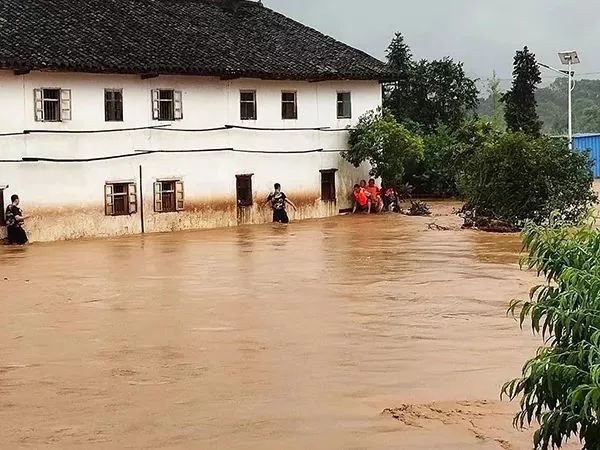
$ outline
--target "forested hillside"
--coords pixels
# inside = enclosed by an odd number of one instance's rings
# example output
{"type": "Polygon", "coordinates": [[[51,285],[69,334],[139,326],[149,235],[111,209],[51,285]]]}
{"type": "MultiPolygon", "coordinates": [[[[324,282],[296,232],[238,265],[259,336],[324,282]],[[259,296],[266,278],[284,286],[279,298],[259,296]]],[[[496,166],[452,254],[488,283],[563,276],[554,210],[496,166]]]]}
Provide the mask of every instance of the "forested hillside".
{"type": "MultiPolygon", "coordinates": [[[[538,113],[544,124],[544,131],[550,134],[565,134],[567,130],[568,119],[567,106],[567,78],[555,80],[550,86],[539,89],[537,93],[538,113]]],[[[600,80],[577,80],[573,95],[574,133],[600,133],[600,80]]],[[[480,100],[479,115],[491,118],[494,113],[494,102],[489,94],[485,93],[487,98],[480,100]]],[[[502,108],[501,103],[497,108],[502,108]]]]}

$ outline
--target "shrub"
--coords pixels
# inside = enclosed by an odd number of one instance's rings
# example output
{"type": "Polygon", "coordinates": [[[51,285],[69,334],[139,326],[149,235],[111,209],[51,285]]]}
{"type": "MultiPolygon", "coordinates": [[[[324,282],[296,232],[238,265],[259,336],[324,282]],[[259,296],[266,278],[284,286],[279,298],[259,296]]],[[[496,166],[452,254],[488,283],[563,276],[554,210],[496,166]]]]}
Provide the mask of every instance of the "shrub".
{"type": "Polygon", "coordinates": [[[349,143],[350,149],[341,155],[356,167],[367,161],[372,166],[371,175],[375,177],[381,177],[387,186],[399,186],[402,182],[406,167],[416,164],[423,157],[423,143],[421,138],[404,127],[387,111],[371,111],[360,117],[359,121],[355,128],[350,130],[349,143]]]}
{"type": "Polygon", "coordinates": [[[539,224],[547,223],[551,213],[556,210],[560,212],[560,218],[569,223],[576,223],[597,199],[592,188],[593,180],[589,155],[570,151],[563,140],[545,137],[535,138],[519,133],[506,133],[497,139],[482,146],[471,155],[459,180],[459,188],[466,202],[464,211],[471,211],[476,216],[485,216],[501,220],[509,225],[521,228],[527,219],[539,224]]]}
{"type": "Polygon", "coordinates": [[[458,180],[465,168],[466,163],[471,159],[474,152],[497,137],[499,133],[489,121],[476,119],[466,120],[458,129],[453,129],[445,125],[438,126],[434,132],[423,137],[424,143],[424,157],[414,169],[408,173],[408,181],[415,186],[416,193],[435,197],[454,197],[459,195],[458,180]]]}
{"type": "Polygon", "coordinates": [[[562,222],[546,229],[530,222],[524,230],[524,247],[530,252],[524,263],[545,276],[547,283],[532,289],[528,301],[513,301],[509,311],[519,316],[521,325],[530,320],[534,332],[544,336],[546,345],[538,351],[536,356],[524,365],[522,377],[505,384],[502,392],[512,400],[522,396],[521,409],[513,422],[518,429],[537,422],[539,427],[534,436],[534,450],[546,450],[552,447],[561,448],[568,438],[577,437],[585,450],[600,449],[600,232],[591,223],[576,229],[571,229],[562,222]]]}

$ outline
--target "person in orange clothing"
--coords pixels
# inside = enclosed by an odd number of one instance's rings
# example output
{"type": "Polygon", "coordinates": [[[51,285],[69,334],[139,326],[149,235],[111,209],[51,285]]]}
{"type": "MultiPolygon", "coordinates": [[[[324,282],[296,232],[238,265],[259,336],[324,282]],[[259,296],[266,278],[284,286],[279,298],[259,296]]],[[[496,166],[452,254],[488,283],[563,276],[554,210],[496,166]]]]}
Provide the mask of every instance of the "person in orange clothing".
{"type": "Polygon", "coordinates": [[[376,212],[381,212],[383,208],[383,204],[381,196],[381,191],[379,187],[377,187],[374,179],[370,179],[367,188],[366,186],[366,191],[370,199],[372,207],[374,207],[376,212]]]}
{"type": "Polygon", "coordinates": [[[365,190],[362,189],[358,183],[354,187],[353,191],[354,205],[352,213],[354,214],[358,211],[365,212],[369,214],[371,209],[371,202],[365,190]]]}

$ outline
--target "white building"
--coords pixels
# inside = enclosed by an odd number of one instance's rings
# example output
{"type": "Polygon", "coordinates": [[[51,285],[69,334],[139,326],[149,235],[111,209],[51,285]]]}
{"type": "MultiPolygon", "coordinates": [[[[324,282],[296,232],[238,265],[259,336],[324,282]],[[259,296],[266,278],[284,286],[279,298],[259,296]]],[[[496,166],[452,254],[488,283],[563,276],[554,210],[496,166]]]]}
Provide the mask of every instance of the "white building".
{"type": "Polygon", "coordinates": [[[288,196],[300,207],[293,220],[333,215],[350,206],[351,185],[368,175],[366,168],[355,169],[341,158],[341,151],[347,148],[347,130],[362,113],[381,106],[381,81],[388,77],[384,63],[254,2],[226,0],[93,0],[4,0],[0,23],[0,186],[0,202],[4,211],[12,193],[19,194],[25,214],[31,216],[26,227],[31,241],[38,241],[203,228],[269,221],[270,209],[260,206],[275,182],[280,182],[288,196]]]}

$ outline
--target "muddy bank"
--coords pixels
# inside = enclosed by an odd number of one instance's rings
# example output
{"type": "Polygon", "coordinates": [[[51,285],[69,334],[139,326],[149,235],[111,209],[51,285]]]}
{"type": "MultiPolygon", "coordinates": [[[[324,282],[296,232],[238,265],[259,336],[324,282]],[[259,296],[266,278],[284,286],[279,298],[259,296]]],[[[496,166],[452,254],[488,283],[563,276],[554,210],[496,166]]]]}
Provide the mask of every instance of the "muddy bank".
{"type": "Polygon", "coordinates": [[[270,225],[92,241],[39,244],[23,249],[0,248],[0,281],[2,314],[0,318],[0,435],[5,448],[190,448],[277,449],[334,448],[405,449],[526,448],[531,435],[512,430],[510,421],[517,406],[498,402],[501,383],[517,375],[525,360],[540,342],[504,315],[510,298],[526,295],[535,279],[518,269],[519,236],[460,231],[460,218],[447,214],[455,204],[432,205],[433,217],[377,216],[348,216],[293,224],[288,227],[270,225]],[[449,227],[449,231],[429,230],[431,221],[449,227]]]}

